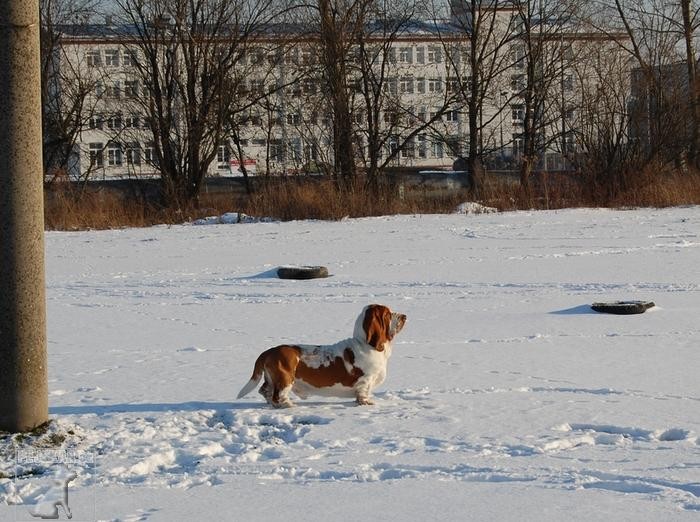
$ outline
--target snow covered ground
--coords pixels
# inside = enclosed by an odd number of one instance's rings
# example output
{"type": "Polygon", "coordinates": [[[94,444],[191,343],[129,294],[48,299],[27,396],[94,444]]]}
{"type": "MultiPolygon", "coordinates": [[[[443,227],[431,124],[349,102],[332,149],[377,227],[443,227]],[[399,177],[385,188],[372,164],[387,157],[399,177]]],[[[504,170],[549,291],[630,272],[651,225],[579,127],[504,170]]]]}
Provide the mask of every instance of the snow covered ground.
{"type": "Polygon", "coordinates": [[[699,520],[700,501],[700,207],[659,210],[578,210],[442,216],[401,216],[325,222],[250,223],[47,234],[47,258],[50,412],[54,422],[47,434],[29,441],[0,438],[0,520],[32,520],[27,507],[47,500],[52,468],[18,463],[12,452],[65,450],[84,457],[65,464],[78,474],[68,487],[73,520],[167,521],[222,520],[538,520],[699,520]],[[289,410],[270,410],[256,393],[235,402],[259,352],[280,342],[331,343],[349,336],[358,312],[373,301],[409,315],[407,325],[396,339],[388,376],[373,407],[358,407],[346,400],[312,398],[289,410]],[[654,300],[658,306],[642,315],[616,316],[591,312],[589,303],[622,299],[654,300]],[[307,281],[277,280],[273,268],[287,264],[326,265],[332,277],[307,281]]]}

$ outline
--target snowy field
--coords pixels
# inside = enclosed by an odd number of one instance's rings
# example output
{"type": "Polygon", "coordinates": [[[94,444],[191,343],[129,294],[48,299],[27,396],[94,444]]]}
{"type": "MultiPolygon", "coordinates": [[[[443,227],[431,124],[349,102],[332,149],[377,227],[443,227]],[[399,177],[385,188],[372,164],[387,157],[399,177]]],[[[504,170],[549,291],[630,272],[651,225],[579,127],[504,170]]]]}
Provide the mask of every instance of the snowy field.
{"type": "MultiPolygon", "coordinates": [[[[403,216],[346,220],[172,227],[47,234],[47,262],[50,412],[54,422],[49,432],[33,443],[88,456],[66,466],[79,475],[68,487],[73,520],[155,521],[266,520],[340,521],[373,520],[561,521],[566,520],[655,521],[700,520],[700,206],[665,210],[578,210],[442,216],[403,216]],[[234,397],[250,376],[255,358],[264,349],[283,342],[325,344],[349,337],[361,307],[376,301],[408,315],[407,325],[396,339],[387,379],[377,393],[374,407],[358,407],[346,400],[312,398],[289,410],[271,410],[256,393],[238,402],[234,397]],[[589,303],[622,299],[653,300],[658,306],[642,315],[616,316],[591,312],[589,303]],[[273,268],[287,264],[323,264],[332,272],[331,278],[306,281],[278,280],[273,268]]],[[[5,436],[0,478],[0,520],[32,520],[27,505],[44,501],[53,469],[20,465],[9,457],[13,442],[5,436]]],[[[17,449],[29,451],[28,441],[15,441],[17,449]]]]}

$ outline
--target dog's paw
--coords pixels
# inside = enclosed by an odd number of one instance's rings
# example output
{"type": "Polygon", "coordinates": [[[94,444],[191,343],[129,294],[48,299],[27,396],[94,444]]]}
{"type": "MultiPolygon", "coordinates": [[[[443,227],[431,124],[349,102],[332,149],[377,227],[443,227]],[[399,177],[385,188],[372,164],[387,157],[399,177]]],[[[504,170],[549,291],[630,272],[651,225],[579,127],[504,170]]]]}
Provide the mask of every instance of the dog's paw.
{"type": "Polygon", "coordinates": [[[370,398],[364,397],[358,397],[355,402],[359,405],[373,405],[375,404],[370,398]]]}

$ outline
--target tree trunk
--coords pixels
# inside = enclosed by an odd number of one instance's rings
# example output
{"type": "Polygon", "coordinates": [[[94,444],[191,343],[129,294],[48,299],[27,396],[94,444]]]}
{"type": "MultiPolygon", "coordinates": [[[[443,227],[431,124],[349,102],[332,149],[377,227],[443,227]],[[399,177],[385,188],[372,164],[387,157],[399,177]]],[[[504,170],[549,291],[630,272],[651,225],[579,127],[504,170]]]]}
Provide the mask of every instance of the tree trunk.
{"type": "Polygon", "coordinates": [[[683,21],[684,36],[686,51],[686,59],[688,76],[689,102],[691,131],[690,140],[688,151],[688,160],[695,168],[700,167],[700,84],[698,83],[695,54],[693,43],[693,31],[691,13],[691,0],[681,0],[681,5],[683,21]]]}
{"type": "Polygon", "coordinates": [[[337,26],[330,0],[319,0],[321,41],[323,49],[324,67],[329,86],[329,92],[333,113],[333,127],[335,167],[335,171],[347,185],[355,176],[355,169],[352,134],[352,121],[347,86],[345,46],[346,31],[344,27],[337,26]]]}

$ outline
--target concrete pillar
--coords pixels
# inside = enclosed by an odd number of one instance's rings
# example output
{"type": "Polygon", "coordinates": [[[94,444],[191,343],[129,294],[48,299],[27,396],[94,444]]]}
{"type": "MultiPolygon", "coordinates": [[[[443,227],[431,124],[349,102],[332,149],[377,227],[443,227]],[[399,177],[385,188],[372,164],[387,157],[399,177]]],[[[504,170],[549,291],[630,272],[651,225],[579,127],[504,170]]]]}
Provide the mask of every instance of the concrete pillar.
{"type": "Polygon", "coordinates": [[[0,0],[0,430],[12,432],[28,431],[48,420],[47,367],[46,350],[42,152],[39,26],[39,0],[0,0]]]}

